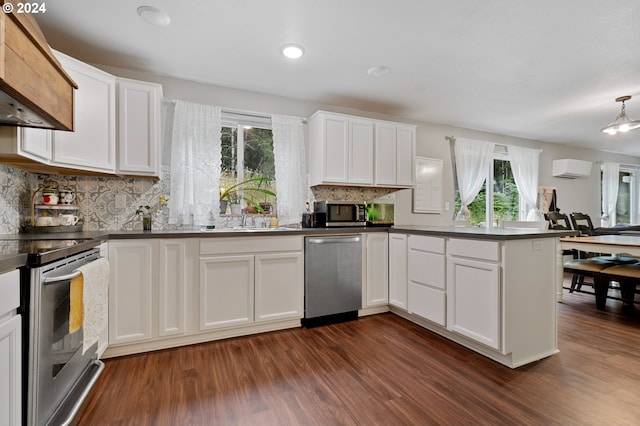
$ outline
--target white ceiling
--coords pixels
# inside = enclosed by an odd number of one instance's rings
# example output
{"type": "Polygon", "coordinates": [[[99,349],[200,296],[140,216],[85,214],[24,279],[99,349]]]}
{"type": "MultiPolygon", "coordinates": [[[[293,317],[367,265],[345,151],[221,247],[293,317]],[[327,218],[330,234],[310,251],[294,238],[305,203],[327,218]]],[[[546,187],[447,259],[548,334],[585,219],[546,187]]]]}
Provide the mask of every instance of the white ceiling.
{"type": "Polygon", "coordinates": [[[230,87],[347,107],[490,132],[640,156],[640,130],[613,136],[602,134],[599,129],[617,117],[621,106],[613,100],[622,94],[635,96],[627,104],[627,115],[640,119],[640,0],[217,0],[111,0],[107,1],[57,0],[46,3],[46,13],[35,16],[51,46],[87,62],[137,70],[230,87]],[[169,14],[172,21],[168,27],[155,27],[139,19],[135,10],[142,5],[156,6],[169,14]],[[278,53],[281,46],[292,41],[305,46],[306,54],[297,61],[288,60],[278,53]],[[375,65],[386,65],[392,70],[383,77],[370,77],[366,70],[375,65]]]}

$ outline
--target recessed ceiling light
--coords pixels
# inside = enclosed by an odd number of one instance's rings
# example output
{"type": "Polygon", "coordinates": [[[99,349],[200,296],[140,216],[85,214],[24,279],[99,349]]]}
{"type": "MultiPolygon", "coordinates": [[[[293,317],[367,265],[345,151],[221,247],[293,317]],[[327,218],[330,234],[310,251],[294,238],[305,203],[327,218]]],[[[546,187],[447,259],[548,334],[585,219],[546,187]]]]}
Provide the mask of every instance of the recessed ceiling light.
{"type": "Polygon", "coordinates": [[[283,46],[281,50],[283,55],[288,58],[291,59],[297,59],[304,55],[305,51],[303,47],[299,45],[293,44],[290,44],[283,46]]]}
{"type": "Polygon", "coordinates": [[[380,65],[379,66],[375,66],[368,69],[367,73],[371,76],[378,77],[382,76],[386,74],[390,71],[390,68],[386,66],[380,65]]]}
{"type": "Polygon", "coordinates": [[[171,20],[168,14],[161,10],[151,6],[140,6],[137,10],[138,15],[147,22],[153,25],[160,26],[164,27],[170,24],[171,20]]]}

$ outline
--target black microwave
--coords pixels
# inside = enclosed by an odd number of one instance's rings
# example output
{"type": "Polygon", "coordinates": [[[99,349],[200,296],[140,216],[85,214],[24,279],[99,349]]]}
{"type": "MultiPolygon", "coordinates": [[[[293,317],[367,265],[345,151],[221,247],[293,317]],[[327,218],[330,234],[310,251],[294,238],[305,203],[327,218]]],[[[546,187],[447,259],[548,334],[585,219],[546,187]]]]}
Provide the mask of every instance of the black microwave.
{"type": "Polygon", "coordinates": [[[365,226],[366,222],[366,204],[342,203],[338,203],[323,201],[316,201],[314,204],[314,209],[315,213],[324,213],[327,228],[328,227],[355,226],[365,226]]]}

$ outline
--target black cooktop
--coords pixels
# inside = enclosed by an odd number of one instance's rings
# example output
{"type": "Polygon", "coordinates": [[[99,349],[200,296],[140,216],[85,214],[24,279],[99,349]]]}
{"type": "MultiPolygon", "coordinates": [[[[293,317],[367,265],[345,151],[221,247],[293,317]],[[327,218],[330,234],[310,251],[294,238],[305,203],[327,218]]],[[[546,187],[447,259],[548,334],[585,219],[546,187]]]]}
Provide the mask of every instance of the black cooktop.
{"type": "Polygon", "coordinates": [[[0,240],[0,253],[8,254],[19,253],[27,253],[27,266],[39,266],[48,263],[88,250],[99,245],[102,241],[91,239],[65,239],[63,240],[0,240]]]}

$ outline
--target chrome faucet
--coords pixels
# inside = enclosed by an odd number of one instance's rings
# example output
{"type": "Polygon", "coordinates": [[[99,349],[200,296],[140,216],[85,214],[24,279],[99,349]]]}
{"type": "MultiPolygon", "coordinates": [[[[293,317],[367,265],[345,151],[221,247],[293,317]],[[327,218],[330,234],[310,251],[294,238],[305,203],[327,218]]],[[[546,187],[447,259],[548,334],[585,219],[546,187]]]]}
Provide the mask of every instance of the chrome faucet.
{"type": "Polygon", "coordinates": [[[241,218],[240,227],[245,227],[246,225],[247,214],[245,210],[246,209],[243,209],[241,218]]]}

